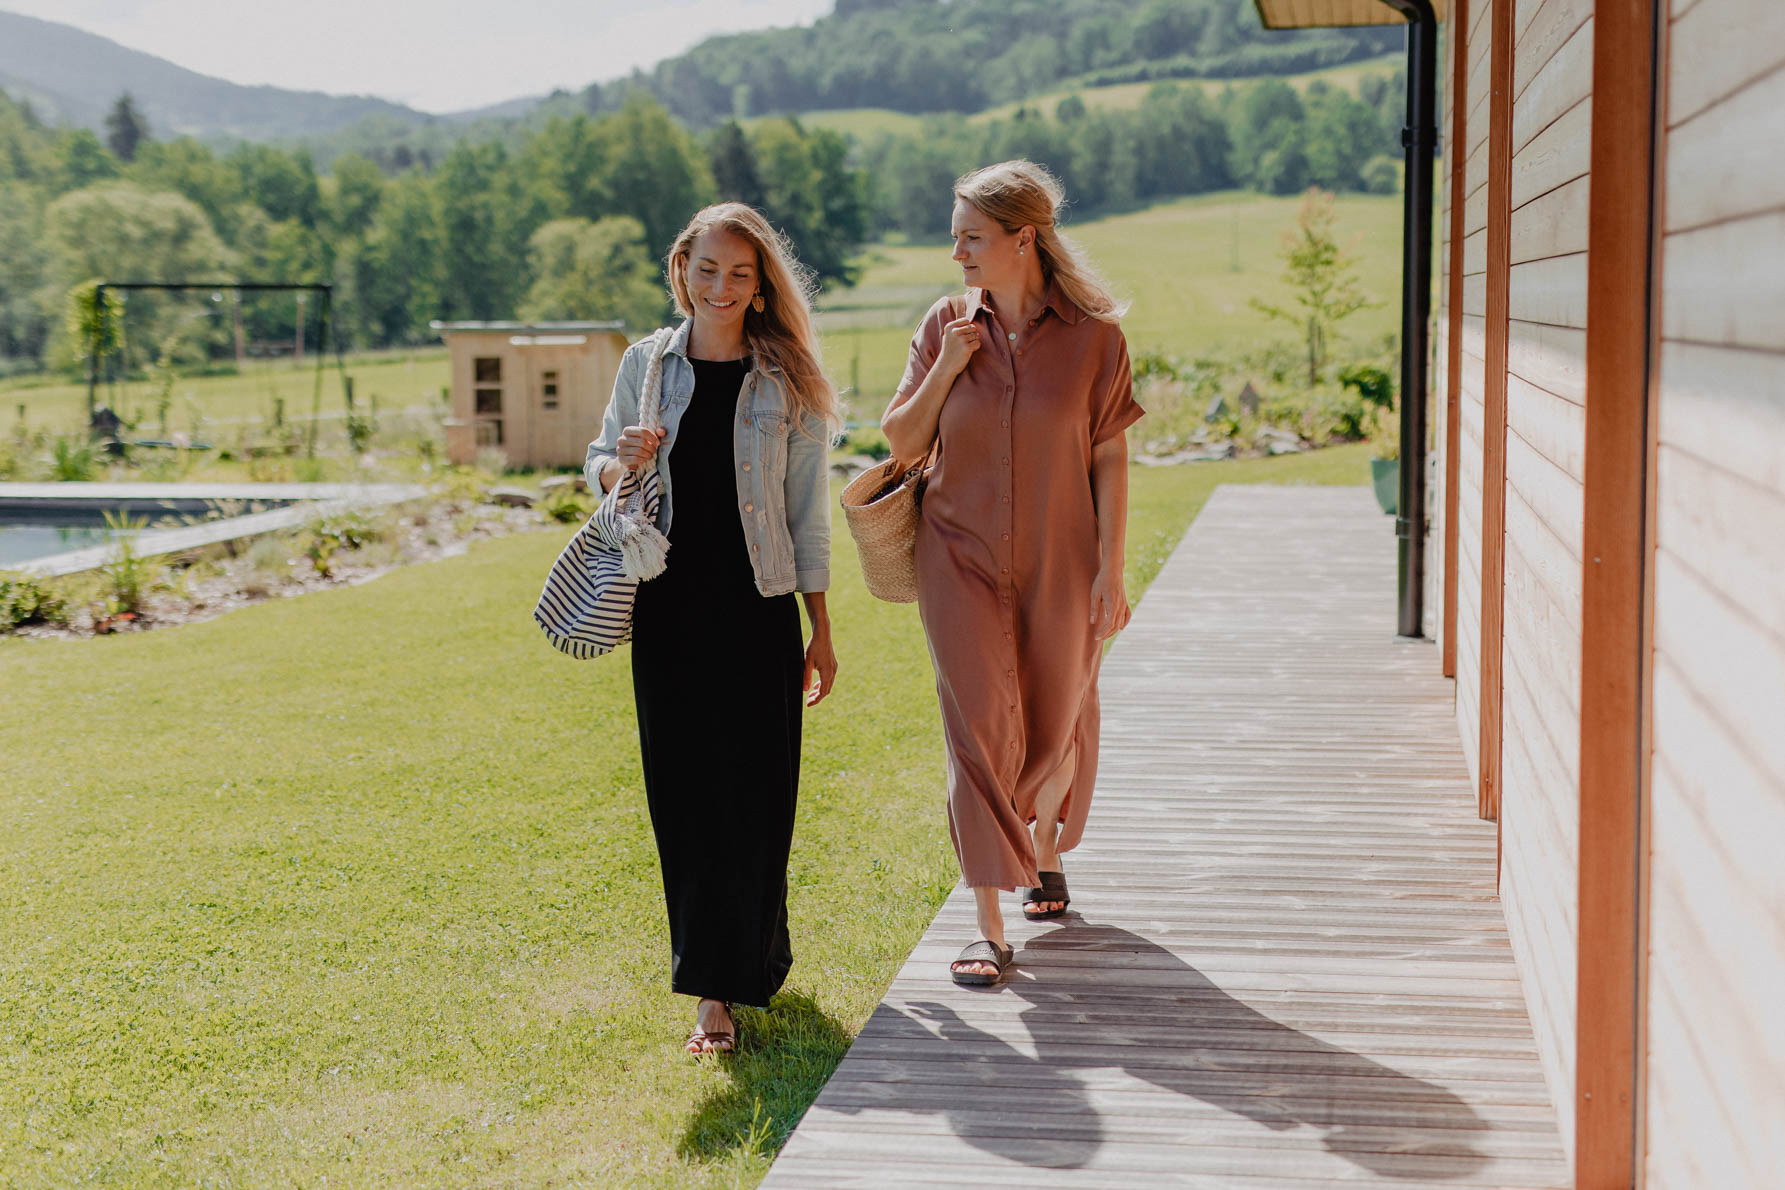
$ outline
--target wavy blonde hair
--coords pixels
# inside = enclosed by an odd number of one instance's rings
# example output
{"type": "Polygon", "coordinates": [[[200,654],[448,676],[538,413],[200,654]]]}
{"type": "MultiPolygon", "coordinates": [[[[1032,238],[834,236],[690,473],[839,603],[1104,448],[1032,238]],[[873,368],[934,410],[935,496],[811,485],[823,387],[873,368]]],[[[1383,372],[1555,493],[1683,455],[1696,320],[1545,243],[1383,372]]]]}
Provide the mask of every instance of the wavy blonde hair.
{"type": "Polygon", "coordinates": [[[1085,314],[1103,321],[1118,322],[1129,306],[1113,296],[1106,282],[1075,242],[1058,232],[1057,225],[1065,199],[1062,185],[1046,168],[1021,158],[986,166],[963,175],[954,184],[953,192],[1013,235],[1026,225],[1035,228],[1037,249],[1044,281],[1058,284],[1063,293],[1085,314]]]}
{"type": "Polygon", "coordinates": [[[671,294],[678,310],[686,317],[694,317],[694,308],[684,275],[695,239],[713,229],[723,230],[750,242],[757,256],[758,286],[765,305],[760,313],[747,303],[743,323],[744,343],[760,365],[766,364],[780,370],[792,411],[822,419],[829,435],[840,426],[836,389],[822,371],[820,351],[811,316],[810,300],[817,287],[810,270],[800,263],[790,242],[753,208],[733,201],[709,206],[697,212],[673,242],[665,260],[671,294]]]}

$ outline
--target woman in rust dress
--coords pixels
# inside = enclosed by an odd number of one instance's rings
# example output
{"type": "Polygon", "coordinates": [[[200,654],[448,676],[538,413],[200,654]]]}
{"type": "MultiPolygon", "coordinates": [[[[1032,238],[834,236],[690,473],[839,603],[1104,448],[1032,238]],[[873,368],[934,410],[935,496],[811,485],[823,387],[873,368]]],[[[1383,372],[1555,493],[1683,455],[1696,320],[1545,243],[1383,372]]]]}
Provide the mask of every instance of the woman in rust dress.
{"type": "Polygon", "coordinates": [[[1117,303],[1074,246],[1055,230],[1063,193],[1053,176],[1027,161],[1011,161],[977,170],[956,181],[951,235],[968,291],[935,304],[913,337],[907,371],[881,423],[895,456],[919,460],[937,445],[916,548],[919,604],[935,668],[947,743],[950,827],[964,881],[976,892],[979,938],[950,967],[957,983],[995,984],[1009,962],[998,891],[1025,887],[1024,912],[1032,920],[1059,917],[1069,901],[1059,855],[1080,841],[1095,777],[1100,722],[1096,684],[1102,643],[1129,620],[1122,573],[1127,491],[1126,429],[1140,417],[1117,303]]]}

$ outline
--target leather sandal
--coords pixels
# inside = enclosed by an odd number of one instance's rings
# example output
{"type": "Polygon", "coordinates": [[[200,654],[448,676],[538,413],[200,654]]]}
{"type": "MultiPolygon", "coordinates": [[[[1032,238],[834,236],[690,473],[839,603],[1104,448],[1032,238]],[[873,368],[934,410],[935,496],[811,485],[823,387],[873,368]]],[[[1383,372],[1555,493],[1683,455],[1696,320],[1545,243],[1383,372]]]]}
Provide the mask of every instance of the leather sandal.
{"type": "MultiPolygon", "coordinates": [[[[691,1056],[697,1057],[710,1054],[723,1055],[733,1053],[736,1047],[735,1018],[733,1018],[733,1031],[706,1031],[697,1027],[692,1031],[684,1045],[684,1051],[691,1056]]],[[[730,1002],[720,1001],[729,1017],[733,1014],[730,1002]]]]}
{"type": "Polygon", "coordinates": [[[993,986],[1001,980],[1013,956],[1013,949],[1008,945],[1002,945],[986,940],[979,940],[968,945],[950,965],[951,978],[957,984],[964,986],[993,986]],[[976,963],[990,963],[998,969],[995,974],[961,970],[963,966],[976,963]]]}
{"type": "Polygon", "coordinates": [[[1062,872],[1052,871],[1040,871],[1041,887],[1026,888],[1023,903],[1024,918],[1033,921],[1061,918],[1070,902],[1066,880],[1062,872]],[[1033,905],[1058,902],[1059,908],[1044,911],[1034,910],[1033,905]]]}

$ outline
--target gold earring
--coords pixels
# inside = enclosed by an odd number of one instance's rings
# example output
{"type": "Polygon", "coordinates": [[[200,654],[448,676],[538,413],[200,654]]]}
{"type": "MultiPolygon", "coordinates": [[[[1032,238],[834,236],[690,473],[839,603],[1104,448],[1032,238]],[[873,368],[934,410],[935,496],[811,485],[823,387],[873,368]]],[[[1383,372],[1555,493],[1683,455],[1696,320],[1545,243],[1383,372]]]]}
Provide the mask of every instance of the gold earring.
{"type": "Polygon", "coordinates": [[[762,313],[765,307],[764,300],[760,293],[754,295],[751,301],[751,305],[754,311],[758,313],[762,313]]]}

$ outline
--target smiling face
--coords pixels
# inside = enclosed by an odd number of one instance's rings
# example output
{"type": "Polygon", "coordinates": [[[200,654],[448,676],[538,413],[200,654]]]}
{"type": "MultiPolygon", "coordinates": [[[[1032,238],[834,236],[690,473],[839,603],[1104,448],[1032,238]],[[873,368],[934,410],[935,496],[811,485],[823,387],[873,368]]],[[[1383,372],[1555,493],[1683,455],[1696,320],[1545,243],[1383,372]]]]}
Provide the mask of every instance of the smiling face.
{"type": "Polygon", "coordinates": [[[684,273],[685,282],[695,319],[721,331],[735,333],[742,323],[751,298],[759,291],[759,267],[756,250],[748,240],[721,228],[714,228],[699,235],[690,247],[684,273]]]}
{"type": "Polygon", "coordinates": [[[965,284],[990,289],[1005,289],[1021,283],[1033,253],[1034,229],[1026,225],[1010,232],[965,199],[956,197],[951,222],[951,233],[954,244],[953,259],[962,267],[965,284]]]}

